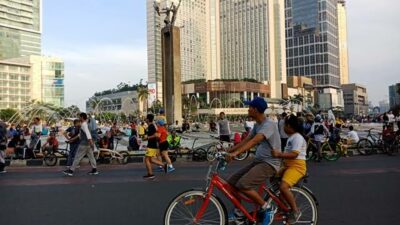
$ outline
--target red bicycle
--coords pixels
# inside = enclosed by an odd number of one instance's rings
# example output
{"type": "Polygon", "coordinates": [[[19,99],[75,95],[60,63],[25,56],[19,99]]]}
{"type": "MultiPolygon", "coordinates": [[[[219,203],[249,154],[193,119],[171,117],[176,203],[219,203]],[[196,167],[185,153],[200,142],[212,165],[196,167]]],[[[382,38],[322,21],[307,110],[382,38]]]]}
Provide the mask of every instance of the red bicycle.
{"type": "MultiPolygon", "coordinates": [[[[238,190],[230,185],[218,175],[220,170],[224,170],[227,164],[224,154],[220,152],[216,154],[217,163],[210,165],[207,176],[207,185],[205,190],[188,190],[176,196],[170,203],[164,215],[164,225],[198,224],[209,225],[213,224],[224,225],[228,224],[227,210],[223,202],[214,193],[215,188],[220,190],[235,207],[241,210],[247,219],[247,224],[251,224],[255,225],[262,220],[257,216],[260,207],[249,199],[238,192],[238,190]],[[242,200],[253,205],[253,210],[249,212],[241,202],[242,200]]],[[[296,204],[301,211],[302,215],[297,223],[304,224],[309,224],[316,225],[318,221],[318,203],[312,192],[304,185],[306,178],[303,178],[296,187],[290,188],[296,200],[296,204]]],[[[260,186],[258,190],[260,194],[264,196],[268,204],[268,208],[273,208],[275,213],[271,224],[289,224],[287,221],[287,216],[290,211],[288,205],[280,197],[279,186],[280,178],[271,178],[269,184],[264,184],[260,186]]]]}

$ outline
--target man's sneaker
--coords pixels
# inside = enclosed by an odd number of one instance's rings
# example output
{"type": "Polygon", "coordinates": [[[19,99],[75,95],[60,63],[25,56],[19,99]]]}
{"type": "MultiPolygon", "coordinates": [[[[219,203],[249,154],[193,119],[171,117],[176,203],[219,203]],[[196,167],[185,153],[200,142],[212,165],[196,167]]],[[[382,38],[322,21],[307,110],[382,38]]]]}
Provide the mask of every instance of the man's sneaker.
{"type": "Polygon", "coordinates": [[[62,172],[64,173],[64,174],[68,176],[71,176],[72,178],[73,174],[73,171],[69,169],[66,170],[62,172]]]}
{"type": "Polygon", "coordinates": [[[3,169],[4,170],[0,170],[0,174],[5,173],[7,173],[7,171],[3,169]]]}
{"type": "Polygon", "coordinates": [[[151,180],[155,178],[155,175],[151,174],[152,175],[147,175],[143,176],[143,179],[147,180],[151,180]]]}
{"type": "Polygon", "coordinates": [[[94,168],[87,174],[92,175],[98,175],[99,173],[96,168],[94,168]]]}
{"type": "Polygon", "coordinates": [[[242,211],[236,208],[234,208],[234,209],[230,214],[229,212],[228,218],[229,224],[242,225],[246,224],[246,218],[242,211]]]}
{"type": "Polygon", "coordinates": [[[291,211],[288,215],[288,222],[289,224],[293,224],[297,223],[302,214],[301,211],[291,211]]]}
{"type": "Polygon", "coordinates": [[[272,224],[273,220],[274,220],[274,216],[277,210],[278,209],[274,206],[267,208],[263,213],[262,225],[268,225],[272,224]]]}
{"type": "Polygon", "coordinates": [[[167,169],[167,173],[169,173],[175,171],[175,168],[172,166],[168,166],[167,169]]]}
{"type": "Polygon", "coordinates": [[[156,170],[154,171],[159,172],[165,172],[165,170],[163,166],[158,166],[156,170]]]}

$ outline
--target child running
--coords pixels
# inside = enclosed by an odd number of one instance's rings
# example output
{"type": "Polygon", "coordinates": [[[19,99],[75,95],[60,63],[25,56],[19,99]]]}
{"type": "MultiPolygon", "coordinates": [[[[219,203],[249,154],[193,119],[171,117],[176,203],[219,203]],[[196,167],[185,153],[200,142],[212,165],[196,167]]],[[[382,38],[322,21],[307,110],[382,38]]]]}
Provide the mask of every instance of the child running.
{"type": "Polygon", "coordinates": [[[290,190],[306,173],[306,154],[307,144],[305,140],[301,134],[303,127],[301,121],[295,115],[289,115],[285,120],[284,130],[289,136],[285,149],[283,153],[275,150],[271,153],[275,157],[284,159],[284,165],[285,169],[282,177],[282,181],[280,186],[280,190],[283,196],[290,206],[292,210],[288,216],[288,223],[293,224],[297,222],[301,216],[301,213],[296,205],[294,197],[290,190]]]}
{"type": "Polygon", "coordinates": [[[167,172],[169,173],[174,171],[175,169],[172,164],[171,160],[168,154],[168,149],[169,145],[167,139],[168,133],[166,128],[165,127],[165,120],[161,119],[157,121],[158,126],[157,129],[159,145],[159,149],[162,157],[164,158],[167,163],[167,172]]]}

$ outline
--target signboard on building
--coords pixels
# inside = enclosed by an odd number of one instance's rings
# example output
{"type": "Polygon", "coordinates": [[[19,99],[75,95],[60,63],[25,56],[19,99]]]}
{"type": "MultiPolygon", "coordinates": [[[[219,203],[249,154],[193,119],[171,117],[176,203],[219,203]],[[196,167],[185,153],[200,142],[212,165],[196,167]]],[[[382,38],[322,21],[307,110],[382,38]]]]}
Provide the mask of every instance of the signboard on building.
{"type": "Polygon", "coordinates": [[[148,105],[150,106],[156,101],[157,97],[156,83],[148,83],[148,90],[149,94],[148,99],[148,105]]]}

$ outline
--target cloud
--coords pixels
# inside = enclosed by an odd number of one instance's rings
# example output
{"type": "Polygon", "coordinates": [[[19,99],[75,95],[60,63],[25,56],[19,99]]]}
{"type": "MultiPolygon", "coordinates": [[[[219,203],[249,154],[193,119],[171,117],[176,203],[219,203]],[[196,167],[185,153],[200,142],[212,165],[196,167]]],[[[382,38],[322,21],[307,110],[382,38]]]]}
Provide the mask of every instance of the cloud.
{"type": "Polygon", "coordinates": [[[121,82],[132,83],[130,84],[138,83],[142,78],[147,80],[147,48],[142,46],[106,45],[100,45],[98,46],[89,46],[84,48],[80,48],[65,46],[56,50],[47,49],[47,53],[63,58],[65,65],[65,105],[68,106],[73,104],[79,106],[81,110],[85,110],[85,101],[96,92],[108,89],[115,88],[121,82]]]}

